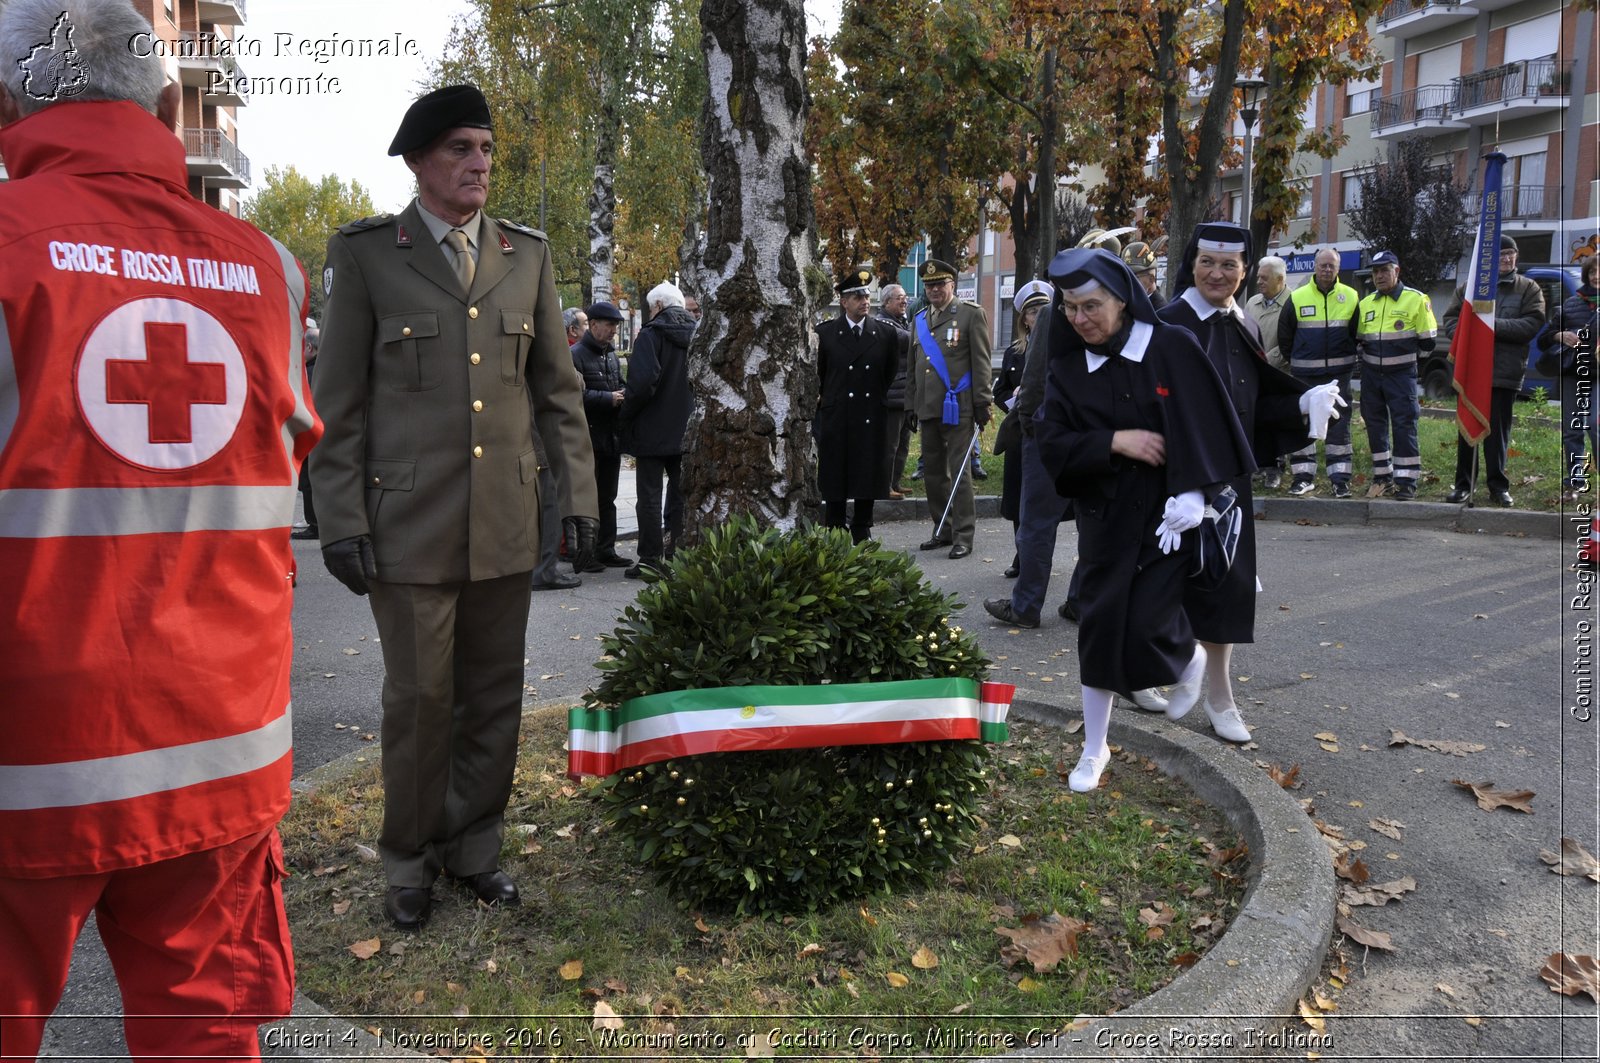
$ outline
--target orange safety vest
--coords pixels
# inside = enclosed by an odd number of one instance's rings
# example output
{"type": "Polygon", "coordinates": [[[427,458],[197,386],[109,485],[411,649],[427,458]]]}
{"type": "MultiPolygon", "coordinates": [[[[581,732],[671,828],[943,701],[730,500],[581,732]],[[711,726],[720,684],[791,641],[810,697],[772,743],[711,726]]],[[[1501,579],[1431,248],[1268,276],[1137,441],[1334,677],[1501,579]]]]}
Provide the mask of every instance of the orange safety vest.
{"type": "Polygon", "coordinates": [[[0,147],[12,180],[0,188],[0,587],[0,875],[29,878],[106,872],[220,846],[271,827],[287,808],[291,761],[289,689],[293,560],[288,540],[299,466],[322,430],[310,403],[302,357],[307,279],[289,252],[259,231],[190,197],[183,144],[148,113],[126,101],[54,104],[0,130],[0,147]]]}

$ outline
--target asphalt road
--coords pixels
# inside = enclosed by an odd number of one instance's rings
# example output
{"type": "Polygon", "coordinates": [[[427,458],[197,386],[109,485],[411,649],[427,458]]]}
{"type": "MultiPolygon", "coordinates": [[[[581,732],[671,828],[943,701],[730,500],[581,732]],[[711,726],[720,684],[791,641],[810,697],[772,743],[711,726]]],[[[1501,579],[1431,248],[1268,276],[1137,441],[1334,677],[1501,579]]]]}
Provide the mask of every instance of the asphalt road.
{"type": "MultiPolygon", "coordinates": [[[[1234,659],[1236,690],[1259,747],[1239,754],[1285,768],[1297,764],[1316,817],[1356,841],[1376,883],[1411,875],[1418,888],[1384,907],[1356,907],[1355,922],[1393,936],[1392,953],[1346,945],[1350,983],[1332,995],[1326,1044],[1308,1046],[1330,1059],[1596,1058],[1597,1010],[1589,999],[1557,996],[1537,976],[1545,957],[1554,952],[1600,954],[1596,882],[1553,875],[1538,857],[1568,835],[1600,853],[1596,805],[1600,722],[1574,717],[1574,667],[1587,672],[1595,611],[1572,601],[1578,591],[1566,541],[1373,526],[1321,526],[1263,521],[1258,527],[1262,580],[1256,645],[1239,648],[1234,659]],[[1452,779],[1534,791],[1533,814],[1482,810],[1452,779]],[[1478,743],[1485,748],[1460,757],[1390,742],[1392,728],[1417,739],[1478,743]],[[1368,828],[1378,818],[1404,823],[1399,841],[1368,828]]],[[[375,755],[381,659],[370,612],[323,571],[315,543],[297,543],[301,568],[294,673],[297,775],[344,754],[375,755]]],[[[1029,697],[1077,706],[1076,629],[1049,612],[1040,630],[1016,632],[993,624],[978,604],[1010,587],[1002,574],[1011,556],[1009,523],[986,519],[971,558],[918,555],[930,580],[971,604],[958,621],[977,633],[996,660],[996,678],[1016,682],[1029,697]]],[[[529,631],[528,696],[531,702],[576,698],[592,681],[597,642],[639,587],[615,570],[586,578],[581,590],[535,594],[529,631]]],[[[47,1037],[46,1055],[85,1059],[124,1052],[116,1019],[117,999],[102,952],[86,942],[75,959],[73,982],[47,1037]]],[[[1059,602],[1073,558],[1074,532],[1062,526],[1050,603],[1059,602]]],[[[914,550],[928,525],[911,522],[878,527],[886,546],[914,550]]],[[[1198,709],[1184,725],[1207,729],[1198,709]]],[[[1304,1059],[1304,1044],[1280,1053],[1304,1059]]]]}

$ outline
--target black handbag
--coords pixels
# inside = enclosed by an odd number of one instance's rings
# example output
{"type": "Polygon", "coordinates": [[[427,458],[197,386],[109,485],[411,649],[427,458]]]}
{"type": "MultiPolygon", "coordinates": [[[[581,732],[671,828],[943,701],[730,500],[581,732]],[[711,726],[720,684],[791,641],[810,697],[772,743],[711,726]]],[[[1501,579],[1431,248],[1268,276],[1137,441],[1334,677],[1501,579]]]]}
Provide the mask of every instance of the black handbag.
{"type": "Polygon", "coordinates": [[[1241,534],[1243,514],[1235,490],[1230,486],[1224,486],[1207,505],[1197,531],[1196,563],[1188,578],[1202,591],[1214,591],[1223,584],[1233,564],[1241,534]]]}

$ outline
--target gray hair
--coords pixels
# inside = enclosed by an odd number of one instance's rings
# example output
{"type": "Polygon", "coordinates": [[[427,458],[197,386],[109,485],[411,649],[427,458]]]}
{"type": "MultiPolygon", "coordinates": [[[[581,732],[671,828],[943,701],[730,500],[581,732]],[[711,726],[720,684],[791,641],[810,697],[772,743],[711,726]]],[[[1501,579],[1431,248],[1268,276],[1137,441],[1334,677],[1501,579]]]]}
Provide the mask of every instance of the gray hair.
{"type": "Polygon", "coordinates": [[[1275,276],[1282,278],[1286,276],[1286,263],[1284,259],[1278,256],[1270,255],[1261,258],[1257,265],[1257,272],[1275,276]]]}
{"type": "Polygon", "coordinates": [[[886,303],[891,299],[906,293],[902,285],[891,283],[880,288],[880,304],[886,303]]]}
{"type": "Polygon", "coordinates": [[[1332,246],[1324,246],[1317,251],[1314,256],[1314,263],[1324,254],[1332,255],[1335,259],[1336,264],[1342,264],[1340,252],[1332,246]]]}
{"type": "Polygon", "coordinates": [[[663,308],[668,307],[685,308],[685,301],[682,291],[675,285],[669,282],[663,282],[649,291],[646,298],[646,305],[652,309],[659,305],[663,308]]]}
{"type": "Polygon", "coordinates": [[[564,327],[569,330],[574,327],[578,314],[583,313],[582,308],[576,307],[565,308],[562,313],[564,327]]]}
{"type": "Polygon", "coordinates": [[[161,61],[149,47],[135,50],[132,42],[142,34],[148,43],[152,25],[126,0],[8,0],[0,6],[0,80],[23,114],[30,114],[59,101],[130,101],[154,114],[165,81],[161,61]],[[46,77],[55,79],[53,83],[40,85],[46,77]]]}

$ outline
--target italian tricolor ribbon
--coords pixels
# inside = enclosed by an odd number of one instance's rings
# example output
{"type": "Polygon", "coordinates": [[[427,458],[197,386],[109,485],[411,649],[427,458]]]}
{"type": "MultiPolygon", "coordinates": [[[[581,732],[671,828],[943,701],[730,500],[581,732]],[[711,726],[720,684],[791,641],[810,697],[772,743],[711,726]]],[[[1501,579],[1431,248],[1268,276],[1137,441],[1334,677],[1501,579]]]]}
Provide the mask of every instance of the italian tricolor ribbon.
{"type": "Polygon", "coordinates": [[[1462,295],[1463,302],[1452,339],[1450,358],[1454,364],[1453,386],[1457,394],[1458,433],[1467,444],[1476,446],[1489,432],[1495,356],[1495,323],[1501,243],[1501,223],[1504,210],[1502,179],[1506,156],[1496,151],[1486,155],[1479,228],[1474,244],[1467,280],[1462,295]]]}
{"type": "Polygon", "coordinates": [[[615,710],[574,707],[569,712],[569,776],[605,775],[676,757],[710,753],[966,739],[1001,742],[1008,737],[1007,717],[1015,686],[961,678],[943,678],[892,682],[795,686],[754,686],[683,690],[628,700],[615,710]]]}

